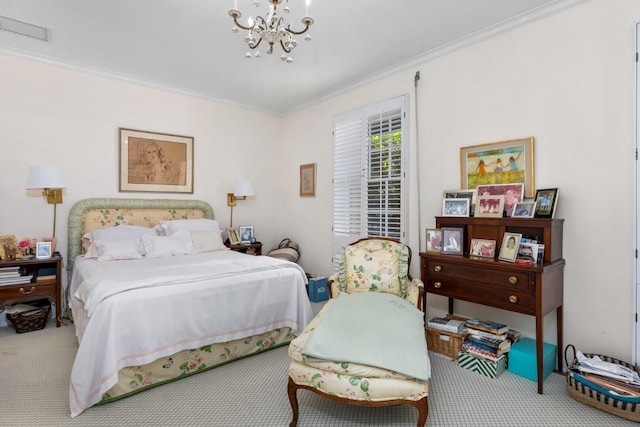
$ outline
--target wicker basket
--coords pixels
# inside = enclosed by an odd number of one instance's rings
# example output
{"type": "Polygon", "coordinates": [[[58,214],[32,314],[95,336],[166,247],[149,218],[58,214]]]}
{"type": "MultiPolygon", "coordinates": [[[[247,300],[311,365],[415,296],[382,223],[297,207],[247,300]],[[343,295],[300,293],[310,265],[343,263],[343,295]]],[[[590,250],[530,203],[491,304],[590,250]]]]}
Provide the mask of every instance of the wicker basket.
{"type": "MultiPolygon", "coordinates": [[[[571,397],[579,402],[586,404],[618,416],[636,422],[640,422],[640,397],[627,397],[612,393],[593,384],[577,373],[570,371],[577,362],[575,356],[576,352],[574,346],[570,344],[565,349],[565,360],[567,364],[568,370],[566,377],[566,390],[571,397]],[[569,360],[567,356],[568,350],[573,351],[573,358],[569,360]]],[[[638,372],[638,368],[626,362],[604,355],[589,353],[584,353],[585,357],[589,358],[597,356],[604,361],[625,366],[638,372]]]]}
{"type": "Polygon", "coordinates": [[[22,333],[42,329],[45,327],[50,315],[51,306],[48,300],[39,300],[28,303],[29,305],[33,305],[34,309],[17,313],[7,314],[6,317],[8,323],[13,326],[17,333],[22,333]]]}
{"type": "MultiPolygon", "coordinates": [[[[457,359],[463,343],[466,334],[458,334],[433,328],[426,326],[428,349],[445,355],[453,359],[457,359]]],[[[463,320],[465,321],[469,319],[448,314],[447,319],[463,320]]]]}
{"type": "Polygon", "coordinates": [[[427,336],[427,343],[428,349],[445,355],[454,359],[457,359],[465,336],[461,334],[457,334],[432,328],[428,327],[426,328],[427,336]]]}

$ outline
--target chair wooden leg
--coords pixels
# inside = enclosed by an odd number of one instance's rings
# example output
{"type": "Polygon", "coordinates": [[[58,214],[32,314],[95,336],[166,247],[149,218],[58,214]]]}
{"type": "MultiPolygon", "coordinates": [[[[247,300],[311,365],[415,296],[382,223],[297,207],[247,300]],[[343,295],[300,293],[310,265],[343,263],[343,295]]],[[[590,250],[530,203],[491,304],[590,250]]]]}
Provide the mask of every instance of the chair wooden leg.
{"type": "Polygon", "coordinates": [[[289,376],[288,381],[288,385],[287,389],[288,391],[288,395],[293,415],[291,423],[290,422],[290,427],[296,427],[298,420],[298,411],[299,411],[297,399],[297,392],[296,394],[298,388],[295,382],[289,376]]]}
{"type": "Polygon", "coordinates": [[[425,397],[420,400],[416,402],[416,407],[418,411],[418,416],[417,427],[425,427],[428,415],[428,397],[425,397]]]}

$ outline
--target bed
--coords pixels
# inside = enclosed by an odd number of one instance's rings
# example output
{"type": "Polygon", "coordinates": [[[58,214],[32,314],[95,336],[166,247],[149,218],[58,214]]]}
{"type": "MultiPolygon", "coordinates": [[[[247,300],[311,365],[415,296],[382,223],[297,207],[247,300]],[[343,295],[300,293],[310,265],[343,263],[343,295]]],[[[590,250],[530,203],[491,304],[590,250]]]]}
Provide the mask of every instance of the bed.
{"type": "Polygon", "coordinates": [[[79,344],[71,375],[70,388],[70,416],[75,417],[91,406],[109,402],[245,357],[287,344],[304,329],[313,316],[305,288],[306,276],[297,264],[269,257],[257,257],[198,243],[209,231],[199,231],[200,223],[209,227],[215,223],[212,208],[206,202],[194,200],[132,199],[100,199],[79,200],[70,210],[69,217],[67,268],[70,276],[67,297],[79,344]],[[140,230],[145,235],[135,239],[97,240],[95,236],[140,230]],[[167,256],[166,249],[179,240],[191,244],[189,253],[167,256]],[[143,256],[129,254],[133,240],[142,247],[143,256]],[[168,231],[173,228],[171,236],[158,236],[157,229],[168,231]],[[100,258],[88,258],[90,253],[99,247],[100,258]],[[94,237],[94,242],[83,240],[83,236],[94,237]]]}

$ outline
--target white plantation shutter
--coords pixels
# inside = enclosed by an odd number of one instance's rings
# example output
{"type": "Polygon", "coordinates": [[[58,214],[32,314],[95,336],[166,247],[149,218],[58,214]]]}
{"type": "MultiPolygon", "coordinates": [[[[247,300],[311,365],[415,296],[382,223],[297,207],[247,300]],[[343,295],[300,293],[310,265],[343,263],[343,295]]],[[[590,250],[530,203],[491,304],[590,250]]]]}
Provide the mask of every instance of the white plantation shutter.
{"type": "Polygon", "coordinates": [[[334,127],[334,191],[333,262],[336,269],[342,255],[344,246],[362,237],[379,236],[404,239],[404,121],[406,98],[403,96],[371,105],[336,117],[334,127]]]}

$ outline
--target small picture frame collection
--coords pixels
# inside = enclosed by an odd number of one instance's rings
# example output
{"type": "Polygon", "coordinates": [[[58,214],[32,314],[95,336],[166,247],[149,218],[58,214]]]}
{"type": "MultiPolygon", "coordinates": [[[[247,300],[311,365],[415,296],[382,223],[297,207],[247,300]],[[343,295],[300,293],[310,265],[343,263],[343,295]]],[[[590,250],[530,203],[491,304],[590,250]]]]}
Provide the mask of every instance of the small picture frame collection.
{"type": "Polygon", "coordinates": [[[505,217],[518,218],[554,218],[558,200],[559,188],[549,188],[536,190],[535,199],[524,199],[524,183],[512,183],[510,184],[482,185],[473,190],[447,190],[443,192],[441,217],[476,217],[499,218],[505,217]]]}
{"type": "MultiPolygon", "coordinates": [[[[484,239],[471,239],[469,246],[469,258],[476,259],[495,260],[497,255],[497,259],[501,261],[529,265],[537,265],[542,263],[545,246],[534,237],[524,236],[520,233],[504,232],[499,252],[496,254],[497,244],[496,240],[484,239]]],[[[464,229],[456,227],[444,227],[440,228],[426,228],[426,252],[452,255],[463,255],[465,251],[464,229]]]]}
{"type": "MultiPolygon", "coordinates": [[[[461,170],[461,189],[443,191],[441,217],[525,218],[555,218],[559,192],[558,188],[536,189],[534,198],[533,137],[516,139],[465,147],[460,148],[461,170]]],[[[520,233],[507,231],[503,233],[497,258],[500,261],[530,265],[542,263],[545,247],[543,242],[539,243],[536,236],[524,236],[520,233]]],[[[426,228],[426,252],[461,255],[465,252],[465,233],[463,228],[442,227],[441,229],[426,228]]],[[[470,258],[479,259],[496,259],[497,242],[493,240],[473,238],[469,243],[468,252],[470,258]]]]}

